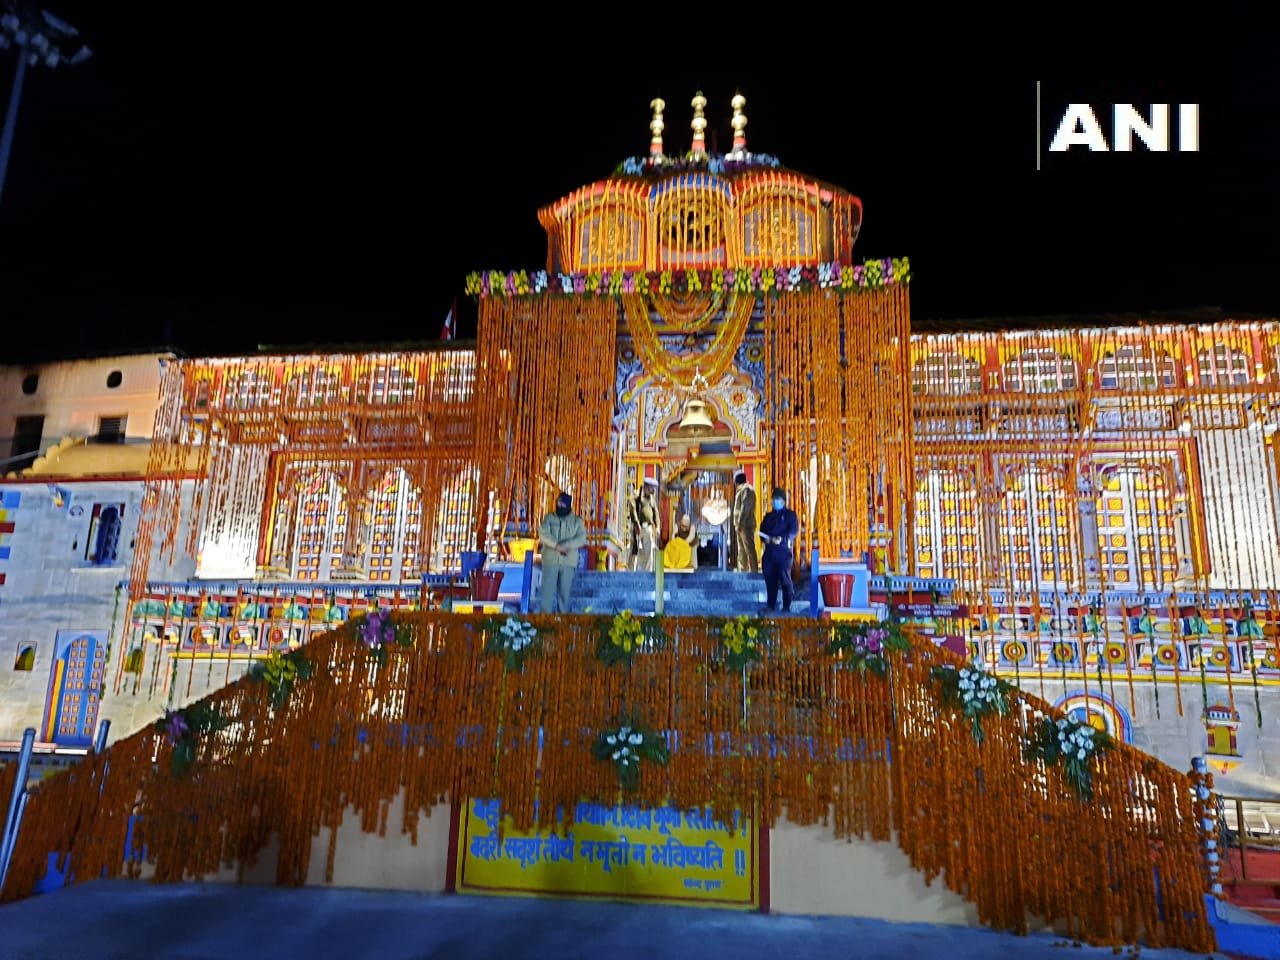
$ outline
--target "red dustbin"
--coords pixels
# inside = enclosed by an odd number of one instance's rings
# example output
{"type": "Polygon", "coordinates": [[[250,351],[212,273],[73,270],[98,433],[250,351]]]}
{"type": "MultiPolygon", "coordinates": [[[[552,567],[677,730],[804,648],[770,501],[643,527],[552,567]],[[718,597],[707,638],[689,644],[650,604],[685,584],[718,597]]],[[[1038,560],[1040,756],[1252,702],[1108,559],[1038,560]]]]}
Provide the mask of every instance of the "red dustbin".
{"type": "Polygon", "coordinates": [[[477,570],[471,576],[471,591],[473,600],[482,601],[497,601],[503,576],[503,571],[477,570]]]}
{"type": "Polygon", "coordinates": [[[823,602],[826,607],[851,607],[855,579],[854,575],[842,573],[821,574],[818,579],[822,594],[823,602]]]}

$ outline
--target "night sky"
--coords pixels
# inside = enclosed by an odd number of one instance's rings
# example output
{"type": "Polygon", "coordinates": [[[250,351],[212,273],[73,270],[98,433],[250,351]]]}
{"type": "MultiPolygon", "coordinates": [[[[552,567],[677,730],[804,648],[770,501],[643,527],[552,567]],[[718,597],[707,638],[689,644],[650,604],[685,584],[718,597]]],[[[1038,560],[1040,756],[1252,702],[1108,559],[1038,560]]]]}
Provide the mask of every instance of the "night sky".
{"type": "MultiPolygon", "coordinates": [[[[718,149],[730,147],[730,97],[747,96],[748,148],[861,196],[866,212],[856,258],[909,256],[913,265],[912,305],[917,322],[1073,314],[1160,313],[1212,305],[1232,314],[1280,315],[1277,151],[1280,79],[1243,55],[1226,71],[1171,67],[1168,81],[1099,81],[1090,65],[1072,67],[1078,77],[1042,82],[1039,172],[1037,168],[1037,84],[937,32],[909,39],[862,34],[835,18],[802,40],[784,21],[753,21],[743,41],[728,20],[699,24],[674,13],[656,26],[624,8],[602,20],[429,17],[430,5],[316,4],[80,3],[48,2],[48,9],[79,27],[95,57],[81,66],[29,71],[0,212],[0,362],[172,346],[191,356],[253,352],[260,346],[434,341],[455,298],[462,313],[460,337],[474,334],[475,307],[462,293],[468,271],[544,267],[545,241],[535,210],[648,149],[649,99],[666,98],[667,152],[689,148],[690,97],[701,89],[718,149]],[[1049,154],[1046,148],[1069,101],[1094,103],[1109,140],[1111,103],[1200,103],[1200,152],[1049,154]]],[[[7,101],[14,60],[0,51],[0,111],[7,101]]]]}

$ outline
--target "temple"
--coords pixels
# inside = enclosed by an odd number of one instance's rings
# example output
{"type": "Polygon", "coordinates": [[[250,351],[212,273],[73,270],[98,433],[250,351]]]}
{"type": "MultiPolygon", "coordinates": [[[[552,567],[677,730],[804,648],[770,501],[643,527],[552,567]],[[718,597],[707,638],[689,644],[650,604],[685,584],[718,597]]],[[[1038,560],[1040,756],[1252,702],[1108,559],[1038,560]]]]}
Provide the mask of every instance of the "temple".
{"type": "Polygon", "coordinates": [[[894,618],[1084,722],[1179,769],[1205,754],[1222,784],[1253,796],[1279,797],[1273,720],[1280,703],[1280,321],[1200,315],[912,324],[907,259],[855,259],[864,206],[858,196],[747,149],[745,100],[734,98],[731,151],[708,152],[703,97],[697,96],[689,151],[668,151],[663,100],[653,100],[648,151],[536,212],[548,238],[543,268],[474,272],[465,287],[478,303],[477,339],[410,351],[322,352],[188,359],[167,355],[131,359],[149,386],[154,428],[127,419],[92,389],[93,420],[39,436],[37,371],[11,370],[0,382],[16,420],[14,458],[30,460],[0,483],[0,602],[0,652],[0,741],[32,725],[50,748],[87,749],[100,714],[123,736],[150,724],[160,709],[208,695],[272,654],[297,650],[373,610],[537,613],[537,524],[564,490],[588,527],[573,601],[582,613],[757,614],[764,586],[737,555],[729,510],[739,472],[755,493],[757,521],[773,486],[785,487],[799,517],[797,618],[894,618]],[[686,516],[694,529],[675,569],[662,556],[686,516]],[[636,499],[652,496],[653,530],[636,521],[636,499]],[[477,570],[501,575],[489,596],[475,591],[477,570]],[[74,615],[55,603],[77,593],[74,615]]]}
{"type": "MultiPolygon", "coordinates": [[[[788,489],[801,521],[795,571],[799,612],[824,612],[823,572],[856,571],[860,606],[888,605],[1016,679],[1092,693],[1106,718],[1143,713],[1139,695],[1200,678],[1269,693],[1278,680],[1280,537],[1276,399],[1280,388],[1280,325],[1275,320],[1190,317],[1066,318],[911,327],[906,259],[854,261],[863,208],[858,196],[747,149],[745,100],[735,99],[730,152],[707,152],[703,98],[697,97],[690,150],[668,151],[663,100],[654,100],[648,151],[537,212],[548,238],[544,269],[475,272],[465,288],[479,303],[478,340],[411,352],[310,353],[180,360],[162,356],[145,372],[151,403],[128,424],[130,444],[103,446],[98,432],[126,418],[49,426],[20,452],[59,444],[7,482],[7,503],[31,503],[38,485],[115,475],[120,492],[94,498],[91,537],[109,537],[112,562],[75,561],[128,573],[103,588],[100,652],[73,662],[109,678],[113,694],[153,670],[163,689],[175,657],[247,660],[307,639],[376,603],[448,605],[475,564],[505,571],[500,599],[530,609],[532,532],[560,489],[570,492],[589,529],[577,602],[656,608],[651,571],[684,515],[695,527],[690,560],[702,578],[738,567],[727,509],[739,471],[754,491],[758,518],[774,485],[788,489]],[[657,521],[652,554],[643,556],[632,500],[651,489],[657,521]]],[[[6,710],[0,739],[38,718],[43,740],[57,741],[67,681],[43,683],[66,652],[3,623],[16,660],[35,660],[20,711],[6,710]]],[[[722,613],[754,611],[763,597],[758,577],[723,575],[722,613]]],[[[9,603],[21,579],[23,515],[7,506],[9,603]]],[[[706,595],[667,574],[666,600],[706,611],[706,595]]],[[[29,433],[38,403],[23,396],[14,422],[29,433]]],[[[80,407],[100,408],[111,392],[98,388],[80,407]]]]}

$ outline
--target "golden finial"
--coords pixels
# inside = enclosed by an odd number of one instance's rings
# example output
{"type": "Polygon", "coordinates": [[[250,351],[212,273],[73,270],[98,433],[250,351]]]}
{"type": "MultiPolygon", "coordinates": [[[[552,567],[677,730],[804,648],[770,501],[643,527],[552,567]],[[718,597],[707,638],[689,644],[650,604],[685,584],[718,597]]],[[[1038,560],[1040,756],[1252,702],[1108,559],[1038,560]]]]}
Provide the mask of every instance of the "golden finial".
{"type": "Polygon", "coordinates": [[[708,101],[699,90],[692,101],[694,115],[691,124],[693,132],[692,147],[692,152],[695,159],[704,159],[706,155],[705,132],[707,122],[704,116],[704,110],[708,101]]]}
{"type": "Polygon", "coordinates": [[[659,160],[663,158],[663,137],[664,123],[662,115],[666,105],[662,98],[655,98],[650,105],[653,111],[653,118],[650,125],[652,134],[650,148],[651,159],[659,160]]]}
{"type": "Polygon", "coordinates": [[[732,155],[739,158],[745,155],[746,141],[745,129],[748,121],[743,110],[747,101],[743,95],[737,93],[730,102],[734,112],[731,123],[734,132],[732,155]]]}

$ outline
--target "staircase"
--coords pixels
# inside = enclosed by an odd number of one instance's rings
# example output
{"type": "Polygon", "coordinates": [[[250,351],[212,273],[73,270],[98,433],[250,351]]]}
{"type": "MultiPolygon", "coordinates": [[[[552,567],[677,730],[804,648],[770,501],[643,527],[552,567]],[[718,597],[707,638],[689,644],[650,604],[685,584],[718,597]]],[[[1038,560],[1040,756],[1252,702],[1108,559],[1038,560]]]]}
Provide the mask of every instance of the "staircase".
{"type": "Polygon", "coordinates": [[[1226,899],[1232,903],[1275,924],[1280,924],[1280,849],[1255,846],[1250,846],[1247,854],[1248,870],[1241,869],[1240,848],[1228,846],[1224,851],[1222,875],[1226,899]]]}
{"type": "MultiPolygon", "coordinates": [[[[766,604],[763,576],[711,569],[701,569],[693,572],[668,572],[664,574],[664,615],[723,617],[757,613],[766,604]]],[[[655,579],[652,573],[621,571],[591,571],[580,570],[574,578],[570,611],[579,613],[612,614],[625,609],[642,614],[654,613],[655,609],[655,579]]],[[[792,609],[793,614],[807,615],[809,607],[807,583],[797,583],[792,609]]]]}

